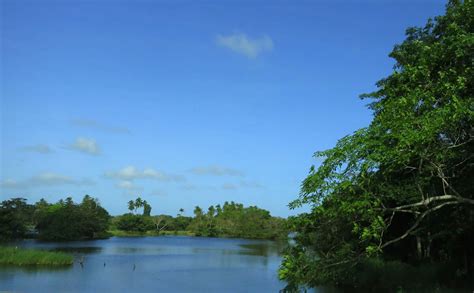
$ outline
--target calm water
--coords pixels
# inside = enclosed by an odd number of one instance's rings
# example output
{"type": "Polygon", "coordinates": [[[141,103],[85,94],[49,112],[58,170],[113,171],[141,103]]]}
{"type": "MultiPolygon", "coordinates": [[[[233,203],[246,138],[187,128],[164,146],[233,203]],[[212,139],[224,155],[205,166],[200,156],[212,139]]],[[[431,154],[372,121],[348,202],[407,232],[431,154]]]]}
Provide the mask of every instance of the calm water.
{"type": "Polygon", "coordinates": [[[66,251],[74,254],[77,260],[84,256],[84,267],[76,261],[73,266],[65,268],[36,268],[0,267],[0,291],[35,292],[148,292],[277,292],[286,285],[277,279],[277,270],[281,260],[278,245],[274,242],[237,239],[207,238],[171,236],[167,237],[123,238],[116,237],[104,240],[58,243],[42,243],[31,240],[19,242],[17,246],[66,251]]]}

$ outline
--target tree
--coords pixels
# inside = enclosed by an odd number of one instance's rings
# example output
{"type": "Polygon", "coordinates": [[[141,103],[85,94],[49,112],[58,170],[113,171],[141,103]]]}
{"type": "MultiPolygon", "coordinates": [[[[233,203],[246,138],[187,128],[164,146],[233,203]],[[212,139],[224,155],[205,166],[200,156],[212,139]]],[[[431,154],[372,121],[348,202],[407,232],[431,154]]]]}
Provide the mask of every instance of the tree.
{"type": "Polygon", "coordinates": [[[35,213],[36,222],[36,227],[39,231],[39,238],[43,240],[75,240],[96,238],[105,232],[108,226],[108,222],[110,217],[107,211],[101,207],[98,200],[86,195],[80,204],[74,203],[71,197],[65,200],[61,200],[54,204],[50,205],[45,202],[40,202],[36,204],[37,210],[35,213]]]}
{"type": "Polygon", "coordinates": [[[131,199],[128,203],[128,209],[131,211],[129,212],[133,212],[135,209],[135,202],[132,200],[131,199]]]}
{"type": "Polygon", "coordinates": [[[132,212],[136,214],[138,209],[143,208],[143,215],[148,216],[150,216],[151,211],[151,207],[147,202],[146,200],[141,199],[141,197],[139,197],[134,200],[132,200],[128,201],[128,209],[132,212]]]}
{"type": "Polygon", "coordinates": [[[130,231],[141,232],[145,232],[150,230],[154,230],[155,224],[151,218],[152,217],[147,217],[140,215],[132,214],[128,213],[118,217],[116,225],[119,230],[130,231]]]}
{"type": "Polygon", "coordinates": [[[161,215],[159,216],[155,216],[153,217],[153,221],[156,227],[156,230],[159,232],[166,229],[172,221],[172,217],[171,216],[161,215]]]}
{"type": "Polygon", "coordinates": [[[22,198],[13,198],[9,200],[2,201],[0,205],[0,240],[8,240],[22,237],[25,235],[29,221],[31,210],[30,206],[26,203],[26,199],[22,198]]]}
{"type": "Polygon", "coordinates": [[[230,237],[238,237],[260,239],[274,239],[287,237],[287,232],[284,219],[272,217],[268,211],[259,208],[255,206],[245,207],[241,204],[232,202],[230,203],[226,202],[222,209],[219,205],[209,207],[205,215],[200,207],[196,207],[194,211],[195,216],[189,225],[188,229],[193,232],[198,236],[204,236],[213,237],[217,236],[230,237]]]}
{"type": "Polygon", "coordinates": [[[152,208],[151,205],[148,204],[146,200],[143,203],[143,215],[146,216],[150,216],[152,208]]]}
{"type": "Polygon", "coordinates": [[[135,214],[137,210],[138,209],[140,208],[143,207],[144,203],[142,199],[139,196],[135,201],[134,205],[135,209],[135,214]]]}
{"type": "Polygon", "coordinates": [[[106,231],[108,227],[110,217],[108,213],[104,208],[100,206],[98,199],[93,198],[89,195],[85,195],[79,207],[80,215],[81,216],[80,221],[82,228],[82,233],[88,238],[95,238],[97,235],[106,231]]]}
{"type": "Polygon", "coordinates": [[[300,197],[289,205],[293,208],[308,204],[312,211],[292,219],[292,227],[296,233],[296,244],[286,252],[279,276],[288,281],[290,286],[328,284],[356,284],[357,278],[354,269],[375,258],[394,259],[413,265],[426,259],[432,262],[451,262],[465,279],[473,278],[474,241],[465,235],[474,234],[474,189],[472,182],[474,175],[474,146],[473,142],[474,108],[473,58],[474,46],[474,1],[451,1],[447,6],[446,14],[428,22],[424,28],[411,28],[407,30],[407,39],[401,44],[396,46],[390,55],[396,62],[393,73],[377,83],[378,91],[361,96],[372,101],[369,105],[375,116],[369,126],[341,139],[333,149],[315,153],[324,160],[318,168],[311,167],[309,175],[303,182],[300,197]]]}
{"type": "Polygon", "coordinates": [[[198,206],[196,206],[193,212],[196,218],[201,218],[203,216],[203,212],[201,208],[198,206]]]}

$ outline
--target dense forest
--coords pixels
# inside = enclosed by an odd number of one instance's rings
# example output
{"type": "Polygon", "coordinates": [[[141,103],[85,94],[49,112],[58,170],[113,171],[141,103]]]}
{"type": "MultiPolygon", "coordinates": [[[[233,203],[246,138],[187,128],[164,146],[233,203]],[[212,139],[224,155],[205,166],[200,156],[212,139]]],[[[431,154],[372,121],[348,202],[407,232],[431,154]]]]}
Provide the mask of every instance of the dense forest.
{"type": "Polygon", "coordinates": [[[370,101],[369,106],[373,113],[371,124],[339,140],[334,148],[316,153],[315,157],[323,159],[318,167],[311,167],[309,174],[302,184],[300,197],[289,205],[293,208],[307,205],[312,211],[290,218],[291,230],[296,232],[294,243],[286,252],[280,271],[280,277],[288,282],[288,290],[296,290],[302,286],[311,287],[327,284],[363,289],[390,289],[405,288],[416,289],[447,286],[451,287],[474,286],[474,95],[474,1],[450,1],[444,15],[428,21],[425,27],[407,29],[405,41],[395,46],[390,55],[395,61],[393,73],[377,83],[378,90],[361,96],[370,101]]]}
{"type": "Polygon", "coordinates": [[[80,203],[74,203],[70,197],[52,204],[42,199],[34,204],[28,204],[24,198],[13,198],[0,203],[0,240],[7,240],[28,237],[37,237],[42,240],[53,241],[60,241],[101,238],[115,235],[124,236],[176,234],[181,233],[188,235],[212,237],[234,237],[258,239],[273,239],[286,238],[288,233],[285,219],[271,216],[269,212],[255,206],[245,207],[241,204],[232,202],[225,202],[222,207],[218,205],[209,207],[206,213],[197,205],[194,210],[194,217],[183,216],[185,210],[181,209],[176,217],[168,215],[151,215],[152,206],[140,198],[128,202],[129,213],[113,217],[101,206],[98,200],[86,195],[80,203]]]}

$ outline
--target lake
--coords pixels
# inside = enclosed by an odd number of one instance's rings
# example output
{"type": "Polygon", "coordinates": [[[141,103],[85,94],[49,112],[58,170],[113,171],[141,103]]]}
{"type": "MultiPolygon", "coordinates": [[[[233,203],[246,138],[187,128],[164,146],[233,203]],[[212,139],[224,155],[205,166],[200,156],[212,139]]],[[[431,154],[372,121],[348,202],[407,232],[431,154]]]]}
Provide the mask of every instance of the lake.
{"type": "Polygon", "coordinates": [[[114,237],[102,240],[52,243],[46,243],[33,240],[25,240],[14,244],[23,247],[62,251],[74,254],[76,258],[74,265],[65,268],[23,267],[0,267],[0,291],[43,292],[214,292],[277,292],[285,286],[284,282],[278,281],[277,272],[281,259],[279,253],[282,247],[273,241],[217,238],[207,238],[179,236],[162,236],[160,237],[114,237]],[[84,257],[83,267],[77,261],[84,257]]]}

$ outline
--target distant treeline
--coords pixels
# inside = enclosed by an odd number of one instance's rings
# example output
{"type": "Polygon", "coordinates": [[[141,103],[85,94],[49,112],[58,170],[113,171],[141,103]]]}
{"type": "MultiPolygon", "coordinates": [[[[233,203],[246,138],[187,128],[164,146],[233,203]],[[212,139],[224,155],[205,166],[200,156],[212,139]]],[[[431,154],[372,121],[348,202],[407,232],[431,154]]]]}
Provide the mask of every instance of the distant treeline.
{"type": "MultiPolygon", "coordinates": [[[[210,206],[206,212],[197,205],[194,210],[194,217],[188,217],[181,215],[184,211],[181,209],[179,214],[175,217],[164,215],[150,216],[145,213],[145,208],[143,214],[136,214],[137,206],[129,203],[129,209],[136,212],[126,214],[113,218],[111,222],[112,229],[133,232],[139,232],[154,231],[158,233],[166,231],[187,231],[197,236],[218,237],[235,237],[261,239],[271,239],[284,238],[287,234],[286,223],[285,219],[271,216],[269,211],[253,206],[245,207],[241,204],[233,202],[226,202],[222,205],[210,206]]],[[[135,202],[141,203],[139,197],[135,202]]]]}
{"type": "Polygon", "coordinates": [[[110,217],[109,213],[99,204],[98,200],[86,195],[83,199],[81,203],[74,203],[70,197],[52,204],[42,199],[34,204],[28,204],[24,198],[13,198],[2,202],[0,206],[0,239],[5,240],[23,238],[29,236],[36,236],[43,240],[52,240],[61,241],[98,238],[104,235],[108,228],[110,217]]]}
{"type": "Polygon", "coordinates": [[[260,239],[268,239],[287,238],[286,219],[271,216],[270,212],[255,206],[245,207],[241,204],[232,202],[225,202],[223,206],[219,205],[209,207],[206,213],[197,205],[194,210],[194,217],[183,216],[184,210],[180,209],[176,217],[168,215],[151,215],[152,206],[140,198],[128,202],[129,213],[113,217],[101,206],[98,200],[86,194],[81,203],[74,203],[70,197],[53,204],[42,199],[34,204],[28,204],[24,198],[13,198],[0,203],[0,240],[6,240],[30,237],[36,237],[42,240],[57,241],[103,238],[112,235],[153,235],[183,233],[190,235],[214,237],[236,237],[260,239]]]}

